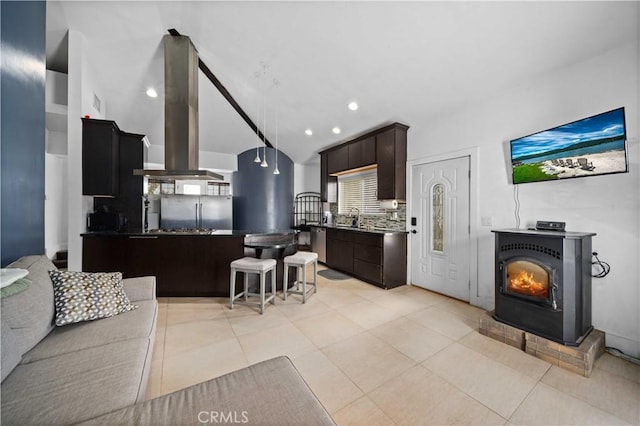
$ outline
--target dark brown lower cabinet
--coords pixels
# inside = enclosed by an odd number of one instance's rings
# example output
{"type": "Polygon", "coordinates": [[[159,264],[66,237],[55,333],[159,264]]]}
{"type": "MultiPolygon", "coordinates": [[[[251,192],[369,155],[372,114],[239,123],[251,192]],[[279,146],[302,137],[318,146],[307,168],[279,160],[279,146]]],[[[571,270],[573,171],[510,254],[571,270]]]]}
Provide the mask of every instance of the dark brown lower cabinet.
{"type": "Polygon", "coordinates": [[[244,236],[154,236],[117,235],[113,236],[83,236],[83,271],[92,272],[122,272],[124,278],[155,275],[157,296],[164,297],[199,296],[206,297],[229,297],[230,262],[244,256],[244,236]]]}
{"type": "Polygon", "coordinates": [[[378,264],[375,264],[359,260],[360,259],[354,259],[354,275],[363,278],[364,280],[378,284],[382,284],[382,266],[378,264]]]}
{"type": "Polygon", "coordinates": [[[333,269],[336,269],[344,272],[351,273],[353,272],[353,255],[354,257],[353,231],[332,229],[328,228],[326,234],[326,253],[327,265],[333,269]]]}
{"type": "Polygon", "coordinates": [[[365,281],[387,289],[406,284],[407,252],[407,233],[390,233],[384,234],[353,230],[345,230],[327,229],[327,267],[349,273],[365,281]]]}

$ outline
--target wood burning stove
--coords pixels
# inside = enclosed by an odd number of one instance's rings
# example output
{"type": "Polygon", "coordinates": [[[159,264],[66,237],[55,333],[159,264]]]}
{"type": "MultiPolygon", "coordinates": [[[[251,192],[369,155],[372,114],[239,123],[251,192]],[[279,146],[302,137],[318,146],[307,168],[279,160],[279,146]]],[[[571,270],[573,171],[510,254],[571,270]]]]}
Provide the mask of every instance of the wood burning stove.
{"type": "Polygon", "coordinates": [[[593,328],[591,322],[591,238],[595,233],[518,230],[495,230],[495,319],[499,321],[565,345],[577,346],[593,328]]]}

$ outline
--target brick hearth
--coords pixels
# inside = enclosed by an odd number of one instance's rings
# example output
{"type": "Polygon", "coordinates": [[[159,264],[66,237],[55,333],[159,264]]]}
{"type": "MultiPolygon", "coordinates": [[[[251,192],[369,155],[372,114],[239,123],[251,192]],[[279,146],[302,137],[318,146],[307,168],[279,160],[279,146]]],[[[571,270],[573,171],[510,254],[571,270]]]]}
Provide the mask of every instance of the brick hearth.
{"type": "Polygon", "coordinates": [[[603,332],[595,329],[576,347],[566,346],[497,321],[492,316],[494,312],[489,312],[480,318],[479,332],[482,334],[524,351],[531,355],[535,356],[561,368],[568,370],[586,377],[590,376],[595,362],[605,350],[605,337],[603,332]]]}

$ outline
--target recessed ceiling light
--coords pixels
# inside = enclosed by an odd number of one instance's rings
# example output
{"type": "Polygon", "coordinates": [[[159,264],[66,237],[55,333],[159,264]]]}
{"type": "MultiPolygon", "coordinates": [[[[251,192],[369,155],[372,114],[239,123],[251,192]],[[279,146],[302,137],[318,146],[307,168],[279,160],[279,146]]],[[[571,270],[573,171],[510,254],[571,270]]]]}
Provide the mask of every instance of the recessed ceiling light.
{"type": "Polygon", "coordinates": [[[305,132],[306,135],[311,136],[313,133],[314,132],[310,129],[306,129],[305,132]]]}
{"type": "Polygon", "coordinates": [[[151,88],[148,88],[146,92],[147,95],[152,98],[156,98],[158,95],[155,89],[151,88]]]}
{"type": "Polygon", "coordinates": [[[338,127],[334,127],[332,130],[333,133],[336,134],[340,134],[341,132],[340,128],[338,127]]]}
{"type": "Polygon", "coordinates": [[[359,106],[358,105],[356,102],[351,102],[348,104],[348,108],[353,111],[357,110],[359,106]]]}

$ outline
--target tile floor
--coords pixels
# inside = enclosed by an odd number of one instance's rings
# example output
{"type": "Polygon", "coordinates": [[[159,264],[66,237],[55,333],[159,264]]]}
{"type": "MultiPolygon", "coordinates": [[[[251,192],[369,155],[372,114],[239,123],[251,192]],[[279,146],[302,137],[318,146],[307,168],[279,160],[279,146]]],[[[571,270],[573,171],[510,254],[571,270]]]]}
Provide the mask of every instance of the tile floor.
{"type": "Polygon", "coordinates": [[[478,318],[484,311],[470,305],[412,286],[385,291],[355,279],[332,281],[319,277],[319,291],[303,305],[297,295],[269,306],[262,317],[251,307],[239,306],[229,311],[226,298],[160,298],[156,342],[147,397],[159,396],[278,355],[288,355],[311,388],[339,425],[444,424],[640,424],[640,367],[607,354],[600,358],[591,377],[587,379],[566,371],[478,333],[478,318]]]}

